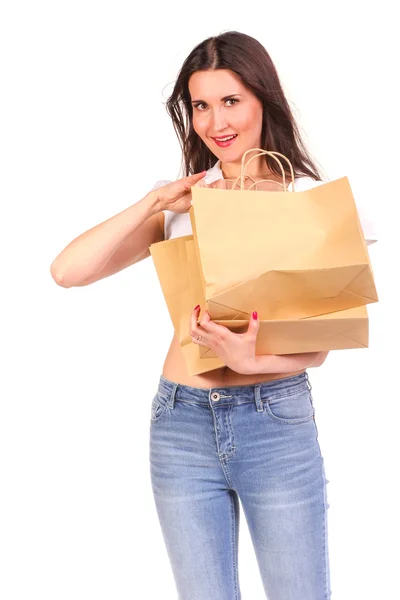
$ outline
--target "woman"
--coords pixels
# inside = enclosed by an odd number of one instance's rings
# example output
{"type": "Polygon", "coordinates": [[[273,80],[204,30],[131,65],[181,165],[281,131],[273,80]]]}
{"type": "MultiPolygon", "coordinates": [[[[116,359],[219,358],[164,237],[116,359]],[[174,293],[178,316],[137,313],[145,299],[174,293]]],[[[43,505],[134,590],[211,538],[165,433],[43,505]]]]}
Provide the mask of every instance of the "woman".
{"type": "MultiPolygon", "coordinates": [[[[200,307],[194,308],[189,327],[193,342],[211,347],[227,366],[189,378],[178,340],[173,337],[151,408],[150,448],[151,478],[156,506],[180,600],[240,600],[238,567],[239,498],[243,508],[254,545],[263,585],[269,600],[326,600],[330,595],[327,525],[326,482],[306,368],[320,366],[326,358],[326,352],[284,356],[255,356],[255,343],[258,327],[256,308],[246,334],[236,334],[211,322],[206,312],[198,322],[200,307]]],[[[173,182],[159,182],[142,200],[73,240],[53,262],[51,272],[57,283],[64,287],[88,285],[149,257],[149,245],[162,240],[191,233],[189,214],[192,185],[217,185],[240,175],[241,159],[245,151],[254,147],[278,151],[289,158],[296,174],[296,190],[318,185],[322,179],[302,142],[274,66],[264,47],[255,39],[237,32],[227,32],[199,43],[185,60],[166,107],[182,146],[185,177],[173,182]]],[[[255,180],[268,179],[281,183],[281,170],[267,155],[252,161],[246,173],[255,180]]]]}

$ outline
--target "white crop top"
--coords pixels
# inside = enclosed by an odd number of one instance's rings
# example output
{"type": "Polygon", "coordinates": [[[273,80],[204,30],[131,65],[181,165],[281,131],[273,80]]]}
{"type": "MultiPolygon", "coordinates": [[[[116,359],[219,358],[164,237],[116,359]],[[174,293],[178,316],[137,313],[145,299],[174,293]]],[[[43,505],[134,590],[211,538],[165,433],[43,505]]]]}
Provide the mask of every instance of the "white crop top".
{"type": "MultiPolygon", "coordinates": [[[[192,230],[189,213],[180,214],[165,210],[164,233],[165,240],[192,234],[192,230]]],[[[361,224],[367,244],[369,245],[377,241],[373,223],[366,213],[357,206],[361,224]]],[[[296,191],[303,191],[325,183],[326,182],[316,181],[309,177],[295,178],[295,187],[296,191]]],[[[214,166],[207,171],[204,180],[208,185],[224,177],[220,165],[219,159],[214,166]]],[[[159,180],[153,187],[152,191],[171,182],[170,180],[159,180]]],[[[292,182],[286,187],[290,191],[292,188],[292,182]]]]}

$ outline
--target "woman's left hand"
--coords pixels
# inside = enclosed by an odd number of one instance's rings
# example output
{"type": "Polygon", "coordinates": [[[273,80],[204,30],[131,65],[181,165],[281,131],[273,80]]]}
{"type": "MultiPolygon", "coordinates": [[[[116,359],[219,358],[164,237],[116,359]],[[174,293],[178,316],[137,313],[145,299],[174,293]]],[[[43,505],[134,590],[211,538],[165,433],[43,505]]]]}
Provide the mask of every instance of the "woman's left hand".
{"type": "Polygon", "coordinates": [[[200,309],[198,305],[193,311],[190,320],[190,328],[189,332],[192,338],[193,343],[210,348],[225,364],[228,367],[234,371],[241,374],[253,374],[255,371],[255,352],[257,335],[259,328],[259,322],[257,312],[253,312],[252,317],[249,322],[248,330],[241,334],[232,332],[226,327],[212,322],[208,312],[205,311],[198,324],[197,320],[200,309]]]}

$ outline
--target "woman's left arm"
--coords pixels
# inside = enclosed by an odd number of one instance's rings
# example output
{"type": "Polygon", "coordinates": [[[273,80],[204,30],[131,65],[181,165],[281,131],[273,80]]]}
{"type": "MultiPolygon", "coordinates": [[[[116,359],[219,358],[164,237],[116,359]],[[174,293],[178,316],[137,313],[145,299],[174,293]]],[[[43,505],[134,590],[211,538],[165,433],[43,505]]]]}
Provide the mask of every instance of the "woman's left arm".
{"type": "Polygon", "coordinates": [[[224,326],[212,322],[206,310],[198,323],[197,318],[200,311],[200,305],[193,310],[190,320],[190,333],[193,343],[211,348],[214,353],[231,369],[241,374],[276,373],[288,373],[322,365],[329,352],[318,352],[282,355],[255,355],[256,342],[259,325],[258,314],[254,312],[246,332],[241,334],[232,332],[224,326]]]}
{"type": "Polygon", "coordinates": [[[277,373],[286,373],[309,368],[321,366],[326,359],[329,352],[325,351],[326,352],[315,352],[298,354],[278,355],[256,355],[254,358],[254,374],[259,373],[264,373],[268,374],[277,373]]]}

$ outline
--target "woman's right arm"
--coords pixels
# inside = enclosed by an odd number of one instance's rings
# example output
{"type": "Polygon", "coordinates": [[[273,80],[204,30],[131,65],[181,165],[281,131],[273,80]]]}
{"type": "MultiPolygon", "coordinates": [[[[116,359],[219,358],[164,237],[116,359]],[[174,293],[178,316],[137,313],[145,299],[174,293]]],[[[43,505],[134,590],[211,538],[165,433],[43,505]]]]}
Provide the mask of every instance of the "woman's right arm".
{"type": "Polygon", "coordinates": [[[149,246],[153,243],[164,240],[164,213],[160,210],[158,197],[156,192],[151,192],[141,200],[116,215],[86,231],[70,242],[55,259],[50,268],[51,274],[56,283],[62,287],[68,288],[78,286],[85,286],[115,273],[149,256],[149,246]]]}
{"type": "Polygon", "coordinates": [[[58,285],[65,288],[85,286],[116,273],[127,267],[136,263],[150,255],[149,245],[164,240],[164,210],[171,210],[175,212],[188,212],[191,201],[191,187],[197,183],[205,172],[177,180],[148,193],[144,198],[116,215],[86,231],[70,242],[55,259],[51,265],[51,275],[58,285]]]}

